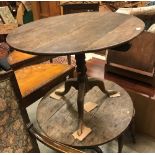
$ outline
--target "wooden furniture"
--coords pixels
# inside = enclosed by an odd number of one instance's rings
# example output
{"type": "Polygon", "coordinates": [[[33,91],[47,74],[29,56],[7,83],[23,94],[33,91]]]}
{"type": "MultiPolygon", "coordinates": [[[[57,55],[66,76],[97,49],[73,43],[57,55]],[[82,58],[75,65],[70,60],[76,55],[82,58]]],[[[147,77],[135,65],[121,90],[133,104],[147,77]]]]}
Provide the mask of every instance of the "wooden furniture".
{"type": "MultiPolygon", "coordinates": [[[[8,64],[9,65],[15,70],[22,67],[29,65],[40,63],[46,61],[53,58],[49,57],[42,57],[34,55],[26,54],[24,54],[19,51],[18,51],[11,49],[11,54],[7,55],[8,57],[8,64]]],[[[18,27],[17,23],[13,16],[12,16],[11,12],[7,6],[3,6],[2,8],[1,6],[0,12],[6,19],[4,20],[4,24],[0,24],[0,42],[5,42],[7,34],[14,30],[14,29],[18,27]],[[10,18],[7,18],[8,17],[10,18]]],[[[68,58],[68,62],[70,65],[70,58],[68,58]]],[[[8,52],[8,48],[10,47],[7,47],[6,52],[8,52]]],[[[7,45],[8,44],[4,45],[7,46],[7,45]]]]}
{"type": "Polygon", "coordinates": [[[15,71],[15,75],[18,83],[21,94],[20,99],[21,97],[22,106],[25,107],[34,102],[40,98],[45,95],[45,93],[58,84],[66,80],[66,76],[67,78],[68,74],[71,78],[73,76],[74,68],[73,66],[61,64],[35,64],[37,65],[33,65],[19,69],[15,71]]]}
{"type": "Polygon", "coordinates": [[[7,34],[10,32],[18,26],[17,22],[13,16],[8,6],[2,6],[4,7],[0,7],[0,19],[1,23],[0,24],[0,42],[3,42],[5,39],[7,34]]]}
{"type": "Polygon", "coordinates": [[[145,6],[148,2],[149,1],[114,1],[116,2],[112,1],[101,1],[101,3],[105,5],[110,9],[113,11],[115,11],[120,8],[130,8],[128,7],[132,8],[145,6]]]}
{"type": "MultiPolygon", "coordinates": [[[[146,135],[150,137],[155,138],[155,124],[151,122],[155,122],[155,112],[154,114],[155,108],[155,88],[147,84],[133,80],[128,78],[124,78],[123,76],[119,76],[119,75],[108,72],[104,73],[104,67],[105,63],[104,61],[99,59],[94,58],[88,61],[87,62],[88,74],[89,76],[98,77],[102,78],[102,80],[106,79],[112,81],[116,83],[120,86],[124,88],[128,92],[132,99],[135,110],[135,126],[136,132],[139,136],[139,134],[146,135]]],[[[138,140],[138,136],[137,139],[137,144],[140,145],[141,145],[141,141],[138,140]]]]}
{"type": "Polygon", "coordinates": [[[129,125],[132,119],[133,115],[133,107],[132,100],[124,89],[114,83],[109,81],[105,81],[105,85],[107,89],[114,89],[120,92],[121,96],[117,98],[108,98],[102,92],[99,88],[95,87],[85,95],[85,103],[89,102],[93,102],[98,105],[95,109],[89,112],[84,111],[86,126],[91,128],[92,132],[81,142],[73,137],[72,134],[76,130],[77,124],[78,126],[77,119],[78,111],[76,107],[76,92],[74,88],[71,89],[68,94],[65,95],[63,99],[58,100],[51,98],[50,95],[51,91],[48,93],[46,95],[40,102],[37,109],[37,122],[40,127],[42,132],[55,141],[61,143],[65,145],[70,146],[77,148],[81,148],[96,149],[100,145],[101,145],[118,138],[125,131],[129,125]]]}
{"type": "MultiPolygon", "coordinates": [[[[53,58],[49,57],[44,56],[44,57],[33,55],[22,53],[18,51],[14,50],[11,52],[10,53],[10,49],[7,43],[3,42],[1,43],[0,44],[0,64],[3,69],[7,70],[11,68],[14,70],[16,70],[23,67],[28,66],[35,64],[38,64],[42,62],[47,61],[50,59],[53,60],[51,59],[53,58]]],[[[69,61],[67,62],[71,64],[71,62],[69,61]]]]}
{"type": "Polygon", "coordinates": [[[143,31],[144,27],[144,23],[139,19],[133,16],[114,13],[107,13],[105,14],[93,12],[91,13],[85,13],[71,14],[63,16],[51,17],[35,21],[19,27],[13,31],[8,35],[6,39],[10,46],[16,49],[29,54],[52,55],[65,55],[76,54],[80,52],[84,53],[100,51],[100,49],[103,49],[119,45],[132,39],[138,35],[143,31]],[[107,22],[103,22],[107,19],[114,19],[113,24],[111,24],[111,21],[107,22]],[[121,35],[121,37],[117,38],[121,33],[125,33],[127,35],[121,35]],[[110,39],[112,35],[114,39],[110,39]],[[88,34],[90,39],[88,41],[88,34]],[[24,37],[24,40],[20,39],[24,37]],[[83,28],[80,27],[83,26],[83,28]]]}
{"type": "MultiPolygon", "coordinates": [[[[11,53],[9,54],[7,59],[9,64],[13,70],[16,70],[21,68],[24,67],[32,65],[41,63],[45,62],[49,60],[51,61],[53,57],[42,56],[38,56],[30,54],[23,53],[19,51],[15,50],[11,51],[13,52],[9,52],[11,53]]],[[[68,65],[69,63],[71,61],[68,61],[68,65]]]]}
{"type": "Polygon", "coordinates": [[[107,63],[105,67],[106,71],[106,72],[110,72],[130,78],[135,79],[140,81],[145,82],[154,86],[155,84],[154,70],[155,56],[155,51],[154,53],[155,47],[155,35],[151,33],[147,32],[143,32],[143,33],[133,40],[128,43],[132,46],[130,48],[123,52],[119,48],[117,52],[114,52],[114,50],[110,49],[108,53],[107,59],[107,63]]]}
{"type": "Polygon", "coordinates": [[[90,12],[99,11],[99,2],[91,1],[71,1],[65,2],[61,1],[60,3],[61,9],[61,15],[66,14],[74,13],[85,12],[90,12]]]}
{"type": "Polygon", "coordinates": [[[34,20],[36,20],[42,18],[46,18],[50,16],[54,16],[59,15],[61,14],[60,7],[60,2],[56,1],[35,1],[31,2],[32,9],[34,20]]]}
{"type": "Polygon", "coordinates": [[[105,90],[104,84],[101,80],[87,77],[86,72],[87,71],[85,63],[85,53],[91,52],[95,52],[111,47],[119,45],[132,39],[138,35],[143,31],[144,27],[144,23],[139,19],[135,17],[127,15],[111,13],[101,14],[103,13],[96,13],[87,13],[71,14],[52,18],[48,18],[40,20],[30,23],[18,28],[11,33],[7,37],[7,41],[11,47],[29,54],[46,55],[51,55],[55,56],[62,55],[68,55],[75,54],[75,56],[77,67],[77,71],[78,75],[77,79],[69,79],[65,84],[65,91],[61,93],[57,92],[60,95],[64,95],[70,90],[71,86],[75,87],[78,91],[78,95],[77,100],[79,116],[79,125],[80,133],[82,128],[83,122],[83,104],[85,93],[89,91],[92,87],[97,86],[105,93],[109,96],[110,95],[116,93],[116,91],[109,91],[105,90]],[[24,40],[20,39],[24,37],[24,40]]]}
{"type": "Polygon", "coordinates": [[[0,152],[7,153],[22,153],[35,152],[39,152],[38,144],[37,143],[35,137],[42,142],[57,151],[66,152],[82,152],[82,151],[60,144],[51,140],[49,143],[49,138],[44,135],[35,128],[29,124],[32,124],[30,123],[26,109],[21,101],[21,94],[19,86],[18,88],[18,83],[16,79],[16,77],[13,71],[5,72],[1,71],[0,74],[0,92],[1,90],[0,99],[0,148],[0,152]],[[34,135],[30,134],[31,131],[34,135]],[[29,128],[29,133],[28,131],[29,128]]]}
{"type": "Polygon", "coordinates": [[[17,86],[17,82],[14,75],[12,71],[6,72],[1,71],[0,74],[0,123],[0,152],[6,153],[29,152],[39,152],[38,147],[35,139],[32,135],[28,133],[25,122],[25,118],[23,116],[19,107],[20,107],[18,97],[20,93],[18,88],[17,86]]]}

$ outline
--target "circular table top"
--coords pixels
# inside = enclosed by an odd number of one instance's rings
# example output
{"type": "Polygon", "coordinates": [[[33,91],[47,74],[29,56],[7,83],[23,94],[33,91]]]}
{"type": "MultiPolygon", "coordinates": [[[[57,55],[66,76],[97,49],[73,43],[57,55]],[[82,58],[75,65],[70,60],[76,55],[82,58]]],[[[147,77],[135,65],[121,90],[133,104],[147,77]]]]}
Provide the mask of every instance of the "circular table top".
{"type": "Polygon", "coordinates": [[[85,13],[70,14],[59,16],[51,17],[35,21],[24,25],[16,29],[9,34],[6,39],[8,44],[12,47],[16,49],[30,54],[43,55],[65,55],[74,54],[82,52],[86,53],[89,52],[95,52],[124,43],[132,39],[142,32],[144,28],[144,23],[138,18],[133,16],[115,13],[110,13],[89,12],[85,13]]]}
{"type": "Polygon", "coordinates": [[[92,132],[82,141],[75,140],[72,135],[77,129],[78,125],[78,117],[76,101],[77,99],[77,92],[73,87],[65,97],[59,100],[53,99],[48,96],[51,92],[44,97],[39,104],[37,110],[37,120],[40,127],[43,132],[48,136],[54,140],[62,143],[66,145],[69,145],[74,147],[78,146],[83,147],[96,146],[101,145],[110,141],[114,139],[120,135],[128,126],[132,119],[133,115],[133,104],[131,99],[125,90],[116,84],[112,82],[105,80],[105,84],[107,89],[111,89],[119,91],[121,94],[121,96],[116,98],[108,98],[100,91],[98,87],[95,87],[88,92],[85,97],[85,102],[95,102],[98,106],[89,113],[84,112],[84,119],[86,126],[91,128],[92,132]]]}

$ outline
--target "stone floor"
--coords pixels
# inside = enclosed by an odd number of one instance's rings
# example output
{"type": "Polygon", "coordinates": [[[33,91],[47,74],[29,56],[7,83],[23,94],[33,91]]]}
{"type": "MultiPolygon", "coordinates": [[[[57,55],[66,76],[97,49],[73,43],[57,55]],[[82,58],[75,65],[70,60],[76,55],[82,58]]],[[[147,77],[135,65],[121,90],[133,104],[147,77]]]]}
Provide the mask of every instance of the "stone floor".
{"type": "MultiPolygon", "coordinates": [[[[148,136],[140,134],[137,134],[136,137],[136,144],[133,144],[131,141],[130,137],[128,136],[125,137],[123,151],[125,153],[155,153],[155,139],[152,138],[148,136]]],[[[101,146],[102,151],[108,153],[116,153],[117,151],[117,141],[113,140],[115,141],[113,141],[101,146]]],[[[28,113],[30,118],[32,122],[35,121],[36,117],[36,112],[37,106],[40,100],[39,100],[27,108],[28,113]]],[[[39,142],[38,142],[40,150],[43,153],[50,153],[55,152],[44,145],[39,142]]],[[[91,150],[85,150],[88,152],[91,150]]]]}

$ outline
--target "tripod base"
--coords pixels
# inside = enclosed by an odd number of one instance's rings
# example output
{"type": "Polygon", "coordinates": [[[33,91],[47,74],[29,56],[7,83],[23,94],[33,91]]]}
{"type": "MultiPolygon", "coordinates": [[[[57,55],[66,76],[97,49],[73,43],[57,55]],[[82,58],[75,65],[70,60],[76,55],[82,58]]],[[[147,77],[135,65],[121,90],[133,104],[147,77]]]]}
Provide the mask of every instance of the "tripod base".
{"type": "Polygon", "coordinates": [[[84,98],[85,94],[95,86],[98,86],[101,91],[109,97],[113,96],[113,95],[118,93],[117,91],[111,90],[106,90],[105,87],[104,82],[96,78],[91,78],[91,77],[89,78],[84,81],[79,82],[77,79],[78,78],[71,78],[67,80],[66,80],[65,84],[65,88],[63,92],[56,91],[55,93],[58,95],[62,96],[68,93],[72,86],[73,87],[77,90],[78,90],[78,95],[77,102],[78,108],[79,120],[78,135],[80,136],[82,133],[82,129],[84,124],[83,117],[83,112],[84,98]]]}

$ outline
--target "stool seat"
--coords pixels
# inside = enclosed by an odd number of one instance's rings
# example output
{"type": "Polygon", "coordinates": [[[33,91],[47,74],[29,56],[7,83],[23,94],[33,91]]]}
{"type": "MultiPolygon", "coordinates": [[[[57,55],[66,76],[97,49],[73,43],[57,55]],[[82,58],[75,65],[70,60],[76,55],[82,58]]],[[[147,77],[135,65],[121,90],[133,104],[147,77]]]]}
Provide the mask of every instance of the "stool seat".
{"type": "Polygon", "coordinates": [[[19,51],[14,50],[14,51],[11,52],[8,57],[8,61],[10,65],[12,65],[20,62],[31,58],[36,57],[36,55],[34,55],[23,53],[19,51]]]}
{"type": "Polygon", "coordinates": [[[23,68],[15,71],[15,74],[19,87],[22,97],[24,97],[30,94],[34,91],[40,88],[46,84],[57,79],[60,75],[67,73],[71,70],[75,68],[74,67],[69,65],[59,64],[36,64],[38,65],[34,65],[26,67],[23,68]]]}

